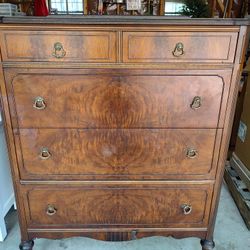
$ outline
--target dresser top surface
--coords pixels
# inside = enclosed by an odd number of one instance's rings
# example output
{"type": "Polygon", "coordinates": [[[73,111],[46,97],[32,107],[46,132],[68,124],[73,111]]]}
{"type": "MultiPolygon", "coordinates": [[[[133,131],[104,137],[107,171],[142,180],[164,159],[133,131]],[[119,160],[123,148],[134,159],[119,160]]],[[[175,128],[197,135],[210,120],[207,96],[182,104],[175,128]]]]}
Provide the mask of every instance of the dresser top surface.
{"type": "Polygon", "coordinates": [[[186,17],[177,18],[161,16],[79,16],[69,16],[62,15],[64,16],[56,15],[58,16],[38,17],[1,17],[0,22],[3,24],[41,24],[59,24],[68,25],[72,24],[87,25],[93,24],[94,25],[153,25],[168,25],[191,26],[225,26],[233,26],[250,25],[250,18],[241,18],[235,19],[229,18],[225,19],[221,18],[184,18],[186,17]]]}

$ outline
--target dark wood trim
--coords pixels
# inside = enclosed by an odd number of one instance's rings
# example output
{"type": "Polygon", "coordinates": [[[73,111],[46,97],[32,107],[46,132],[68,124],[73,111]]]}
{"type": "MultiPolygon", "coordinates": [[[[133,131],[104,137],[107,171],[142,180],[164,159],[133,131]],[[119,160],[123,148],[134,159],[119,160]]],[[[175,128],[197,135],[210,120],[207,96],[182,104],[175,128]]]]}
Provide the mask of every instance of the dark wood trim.
{"type": "Polygon", "coordinates": [[[199,26],[204,25],[213,25],[217,26],[222,25],[250,25],[250,19],[246,18],[238,19],[225,18],[227,19],[217,18],[198,18],[200,19],[192,18],[172,18],[161,16],[99,16],[87,16],[77,17],[73,15],[61,16],[35,17],[3,17],[0,21],[5,24],[41,24],[39,25],[48,24],[62,24],[66,25],[79,24],[85,25],[83,24],[98,24],[107,25],[112,24],[118,25],[123,24],[130,25],[128,24],[136,25],[134,24],[147,25],[183,25],[187,26],[191,25],[195,25],[199,26]]]}

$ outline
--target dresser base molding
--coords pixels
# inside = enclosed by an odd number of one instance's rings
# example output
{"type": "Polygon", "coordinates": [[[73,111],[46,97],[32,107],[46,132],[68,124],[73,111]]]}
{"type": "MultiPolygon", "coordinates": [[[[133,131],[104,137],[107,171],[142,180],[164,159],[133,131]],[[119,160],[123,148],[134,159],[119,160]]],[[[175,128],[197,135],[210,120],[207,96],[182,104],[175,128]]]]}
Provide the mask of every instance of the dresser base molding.
{"type": "MultiPolygon", "coordinates": [[[[41,229],[35,230],[30,230],[28,234],[29,234],[29,239],[41,238],[54,239],[58,239],[74,237],[85,237],[92,238],[98,240],[117,242],[125,241],[134,240],[146,237],[159,236],[172,237],[178,239],[190,237],[196,237],[201,239],[200,244],[201,242],[202,250],[212,250],[215,245],[213,241],[205,239],[207,233],[206,229],[199,229],[199,232],[197,229],[186,231],[184,228],[182,232],[179,228],[177,231],[169,229],[157,229],[157,231],[150,229],[152,231],[146,231],[142,229],[140,230],[122,230],[118,231],[117,229],[108,230],[104,231],[104,229],[93,229],[92,231],[88,230],[77,231],[69,230],[56,230],[58,231],[50,230],[44,231],[41,229]]],[[[20,250],[32,250],[34,244],[33,240],[24,241],[24,242],[20,244],[20,250]]]]}
{"type": "Polygon", "coordinates": [[[32,250],[34,245],[34,241],[32,240],[28,240],[30,241],[22,241],[19,246],[19,249],[22,250],[32,250]]]}
{"type": "Polygon", "coordinates": [[[104,230],[100,229],[86,230],[72,229],[68,230],[66,229],[58,230],[40,229],[28,230],[28,238],[31,239],[39,238],[56,239],[60,239],[74,237],[86,237],[98,240],[109,241],[126,241],[135,239],[139,239],[147,237],[159,236],[170,237],[177,239],[192,237],[196,237],[201,239],[205,239],[207,234],[207,229],[203,228],[199,229],[174,229],[166,228],[162,229],[156,228],[158,229],[150,229],[147,231],[144,229],[135,229],[137,230],[129,229],[124,230],[110,229],[111,230],[106,229],[104,230]],[[135,232],[135,234],[132,233],[135,232]]]}

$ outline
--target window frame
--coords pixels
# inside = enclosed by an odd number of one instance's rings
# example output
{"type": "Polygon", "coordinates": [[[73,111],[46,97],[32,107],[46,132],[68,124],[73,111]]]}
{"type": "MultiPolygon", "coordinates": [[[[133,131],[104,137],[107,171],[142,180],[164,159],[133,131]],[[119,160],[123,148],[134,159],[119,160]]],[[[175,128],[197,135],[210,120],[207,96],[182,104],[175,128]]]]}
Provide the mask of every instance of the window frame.
{"type": "MultiPolygon", "coordinates": [[[[71,1],[69,0],[62,0],[66,2],[66,11],[58,11],[58,13],[56,14],[63,15],[78,14],[84,14],[84,3],[85,1],[83,0],[79,0],[82,1],[82,11],[76,11],[70,12],[69,9],[68,5],[68,1],[71,1]]],[[[52,6],[51,3],[53,0],[48,0],[48,5],[50,14],[54,14],[56,13],[51,13],[52,6]]]]}

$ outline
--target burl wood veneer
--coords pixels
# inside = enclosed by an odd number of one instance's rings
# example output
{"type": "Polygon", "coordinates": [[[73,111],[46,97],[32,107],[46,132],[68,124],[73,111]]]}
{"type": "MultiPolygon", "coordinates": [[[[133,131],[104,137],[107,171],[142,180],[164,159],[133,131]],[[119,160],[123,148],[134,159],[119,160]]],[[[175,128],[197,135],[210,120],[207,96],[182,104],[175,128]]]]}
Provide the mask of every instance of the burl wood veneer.
{"type": "Polygon", "coordinates": [[[184,19],[174,20],[162,17],[123,17],[41,18],[23,17],[19,18],[3,18],[0,28],[1,66],[1,98],[18,209],[21,232],[20,250],[31,250],[34,244],[33,239],[44,237],[54,239],[75,236],[85,236],[103,240],[121,241],[157,235],[179,237],[200,237],[203,250],[210,250],[214,247],[213,233],[222,177],[229,139],[248,32],[249,20],[184,19]]]}

